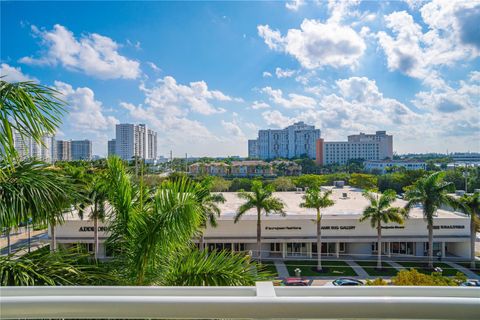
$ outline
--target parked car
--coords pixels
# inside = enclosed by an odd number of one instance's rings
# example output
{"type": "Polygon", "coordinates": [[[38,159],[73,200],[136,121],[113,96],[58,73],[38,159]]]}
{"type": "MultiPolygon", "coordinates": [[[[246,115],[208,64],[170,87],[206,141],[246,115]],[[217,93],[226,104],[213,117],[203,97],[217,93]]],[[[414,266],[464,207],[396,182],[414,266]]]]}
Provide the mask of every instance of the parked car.
{"type": "Polygon", "coordinates": [[[286,286],[307,286],[309,285],[309,281],[301,278],[287,278],[283,280],[283,284],[286,286]]]}
{"type": "Polygon", "coordinates": [[[360,286],[364,284],[362,281],[354,279],[348,278],[340,278],[335,280],[331,283],[335,286],[360,286]]]}
{"type": "Polygon", "coordinates": [[[466,281],[460,284],[460,286],[476,287],[480,287],[480,281],[476,280],[468,280],[470,281],[466,281]]]}

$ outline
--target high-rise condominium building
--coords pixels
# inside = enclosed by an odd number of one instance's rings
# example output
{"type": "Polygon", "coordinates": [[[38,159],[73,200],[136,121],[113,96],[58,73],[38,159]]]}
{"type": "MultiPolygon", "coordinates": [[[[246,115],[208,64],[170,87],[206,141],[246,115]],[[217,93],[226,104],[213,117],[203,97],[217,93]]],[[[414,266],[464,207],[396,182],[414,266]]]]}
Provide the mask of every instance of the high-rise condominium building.
{"type": "Polygon", "coordinates": [[[83,160],[90,161],[92,158],[92,142],[89,140],[72,140],[71,143],[71,156],[72,160],[83,160]]]}
{"type": "Polygon", "coordinates": [[[318,165],[339,164],[345,164],[350,160],[356,159],[371,160],[377,160],[392,159],[393,155],[393,135],[386,135],[386,131],[378,131],[374,134],[369,134],[361,133],[357,135],[349,135],[347,141],[333,142],[324,142],[322,138],[317,141],[317,154],[316,161],[318,165]]]}
{"type": "Polygon", "coordinates": [[[304,156],[311,158],[316,158],[316,141],[320,138],[321,132],[312,125],[308,125],[303,122],[298,122],[283,129],[274,130],[270,129],[266,130],[259,130],[257,140],[249,140],[249,157],[252,158],[268,159],[283,158],[292,158],[304,156]]]}
{"type": "Polygon", "coordinates": [[[38,142],[33,139],[34,138],[22,136],[18,131],[14,131],[13,135],[14,141],[14,146],[18,154],[21,159],[30,158],[34,158],[46,162],[52,162],[54,159],[54,137],[49,135],[44,135],[38,142]]]}
{"type": "Polygon", "coordinates": [[[71,141],[61,140],[57,140],[56,143],[56,161],[71,161],[72,159],[72,154],[71,141]]]}
{"type": "Polygon", "coordinates": [[[150,129],[149,130],[145,124],[134,125],[136,124],[116,124],[115,153],[121,158],[125,160],[132,160],[136,156],[143,159],[155,159],[157,155],[157,133],[150,129]]]}
{"type": "Polygon", "coordinates": [[[113,139],[108,141],[108,148],[107,153],[108,157],[109,157],[116,154],[116,139],[113,139]]]}

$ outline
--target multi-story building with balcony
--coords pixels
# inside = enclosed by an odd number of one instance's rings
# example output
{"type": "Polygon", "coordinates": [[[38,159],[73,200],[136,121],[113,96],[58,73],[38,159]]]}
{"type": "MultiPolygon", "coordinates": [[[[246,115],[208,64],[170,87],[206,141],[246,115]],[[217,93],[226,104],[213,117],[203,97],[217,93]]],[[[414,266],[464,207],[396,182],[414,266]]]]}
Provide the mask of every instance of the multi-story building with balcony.
{"type": "Polygon", "coordinates": [[[316,157],[316,141],[320,138],[321,132],[312,125],[308,125],[303,122],[298,122],[283,129],[277,129],[259,130],[257,140],[249,140],[248,144],[249,148],[249,157],[252,158],[266,159],[285,158],[287,159],[306,156],[313,159],[316,157]]]}
{"type": "Polygon", "coordinates": [[[386,135],[386,131],[378,131],[374,134],[369,134],[361,133],[357,135],[349,135],[347,141],[329,142],[324,142],[323,139],[319,139],[316,144],[316,163],[320,165],[337,164],[345,164],[350,160],[357,159],[368,160],[377,160],[392,159],[393,155],[393,135],[386,135]]]}
{"type": "Polygon", "coordinates": [[[44,135],[38,142],[33,139],[34,138],[22,136],[18,131],[13,131],[14,146],[18,154],[21,159],[32,158],[42,161],[46,162],[50,162],[54,161],[54,137],[50,135],[44,135]]]}
{"type": "Polygon", "coordinates": [[[115,150],[115,154],[124,160],[132,160],[135,156],[145,160],[156,159],[157,155],[157,133],[150,129],[149,130],[145,124],[117,124],[116,127],[115,150]]]}
{"type": "Polygon", "coordinates": [[[71,156],[72,160],[76,161],[81,160],[88,161],[92,160],[92,141],[88,140],[72,140],[71,143],[71,156]]]}
{"type": "Polygon", "coordinates": [[[57,140],[56,143],[56,161],[70,161],[72,160],[72,156],[71,141],[63,140],[57,140]]]}

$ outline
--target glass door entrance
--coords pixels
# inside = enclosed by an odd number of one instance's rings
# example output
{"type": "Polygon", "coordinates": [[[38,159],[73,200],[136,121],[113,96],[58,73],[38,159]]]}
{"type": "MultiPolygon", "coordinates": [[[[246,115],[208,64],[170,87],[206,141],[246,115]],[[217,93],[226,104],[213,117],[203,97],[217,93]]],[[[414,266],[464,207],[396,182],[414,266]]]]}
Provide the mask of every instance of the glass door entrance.
{"type": "Polygon", "coordinates": [[[293,256],[291,257],[300,256],[307,256],[307,248],[306,243],[287,243],[287,256],[293,256]]]}

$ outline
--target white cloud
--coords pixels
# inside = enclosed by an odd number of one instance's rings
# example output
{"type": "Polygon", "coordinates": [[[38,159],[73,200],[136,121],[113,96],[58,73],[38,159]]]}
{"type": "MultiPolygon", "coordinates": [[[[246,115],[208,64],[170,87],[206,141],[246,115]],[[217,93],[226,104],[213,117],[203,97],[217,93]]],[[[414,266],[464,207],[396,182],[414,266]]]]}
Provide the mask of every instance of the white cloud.
{"type": "Polygon", "coordinates": [[[38,79],[31,77],[30,76],[23,73],[20,67],[13,67],[3,62],[0,66],[0,76],[5,78],[1,79],[10,82],[18,82],[33,81],[38,82],[38,79]]]}
{"type": "Polygon", "coordinates": [[[147,64],[153,71],[157,72],[161,72],[161,68],[158,67],[155,63],[148,61],[147,64]]]}
{"type": "Polygon", "coordinates": [[[352,9],[360,3],[360,0],[328,0],[328,8],[331,15],[328,20],[329,23],[335,23],[339,24],[349,16],[358,15],[358,11],[352,9]]]}
{"type": "Polygon", "coordinates": [[[167,110],[175,115],[182,115],[190,111],[206,115],[225,112],[225,108],[215,107],[211,102],[224,102],[239,101],[239,99],[233,98],[217,90],[209,90],[208,85],[203,81],[192,82],[187,85],[179,84],[172,76],[166,76],[162,79],[157,79],[157,86],[150,89],[142,87],[142,90],[146,93],[147,99],[147,103],[158,109],[167,110]]]}
{"type": "Polygon", "coordinates": [[[295,122],[295,119],[284,116],[281,112],[277,110],[272,110],[274,111],[266,111],[262,113],[262,116],[266,123],[270,126],[274,126],[279,128],[283,128],[295,122]]]}
{"type": "Polygon", "coordinates": [[[365,77],[352,77],[348,79],[337,80],[336,83],[340,90],[342,96],[349,100],[360,102],[367,102],[374,103],[380,100],[382,96],[379,92],[374,80],[370,80],[365,77]]]}
{"type": "Polygon", "coordinates": [[[256,110],[261,109],[265,109],[270,108],[270,105],[262,101],[258,102],[260,101],[254,101],[252,105],[251,106],[252,109],[256,110]]]}
{"type": "Polygon", "coordinates": [[[62,25],[56,24],[52,30],[40,30],[32,25],[32,32],[41,39],[44,50],[39,58],[31,57],[23,57],[19,61],[26,64],[49,65],[55,65],[59,64],[68,69],[82,72],[88,75],[104,79],[113,79],[118,78],[133,79],[138,78],[141,72],[140,65],[138,61],[128,59],[118,53],[119,45],[109,37],[104,36],[94,33],[82,35],[78,40],[72,32],[62,25]]]}
{"type": "Polygon", "coordinates": [[[288,78],[293,76],[296,72],[295,70],[286,69],[282,69],[279,67],[278,66],[275,70],[275,75],[276,73],[277,78],[288,78]]]}
{"type": "Polygon", "coordinates": [[[322,23],[316,20],[304,19],[299,29],[289,29],[286,35],[282,36],[278,30],[273,30],[267,25],[258,25],[258,32],[270,49],[284,52],[293,56],[300,62],[302,66],[308,69],[320,68],[326,66],[331,66],[336,68],[343,67],[353,67],[357,65],[366,48],[365,43],[356,31],[349,27],[332,22],[322,23]]]}
{"type": "Polygon", "coordinates": [[[91,132],[103,132],[112,130],[114,126],[118,121],[115,117],[104,115],[104,111],[102,106],[102,102],[96,100],[93,90],[87,87],[79,87],[75,89],[69,84],[59,81],[54,82],[55,87],[62,95],[62,100],[66,101],[70,109],[68,115],[68,119],[67,123],[74,129],[78,131],[91,132]]]}
{"type": "Polygon", "coordinates": [[[291,0],[293,1],[286,2],[285,7],[290,10],[294,11],[298,11],[301,6],[305,5],[305,0],[291,0]]]}
{"type": "Polygon", "coordinates": [[[391,29],[392,34],[382,31],[377,34],[378,40],[386,55],[388,68],[393,71],[397,70],[409,76],[425,80],[426,85],[439,86],[438,80],[439,76],[438,70],[445,66],[450,66],[480,57],[480,39],[478,35],[478,22],[480,18],[480,3],[473,1],[446,1],[440,0],[428,3],[422,6],[420,10],[423,21],[428,27],[427,31],[423,32],[422,28],[407,11],[394,12],[385,16],[386,26],[391,29]]]}
{"type": "Polygon", "coordinates": [[[233,137],[234,138],[239,139],[237,138],[244,139],[245,139],[245,136],[243,132],[239,126],[236,121],[229,122],[227,121],[221,120],[221,124],[223,128],[224,128],[228,135],[233,137]]]}
{"type": "Polygon", "coordinates": [[[272,77],[272,74],[270,72],[266,71],[265,70],[262,74],[263,77],[265,78],[272,77]]]}
{"type": "Polygon", "coordinates": [[[261,88],[261,92],[267,94],[272,102],[276,104],[284,107],[290,109],[305,109],[312,108],[316,105],[316,101],[312,98],[307,96],[292,93],[288,94],[288,98],[284,98],[282,90],[278,89],[273,89],[270,87],[261,88]]]}

